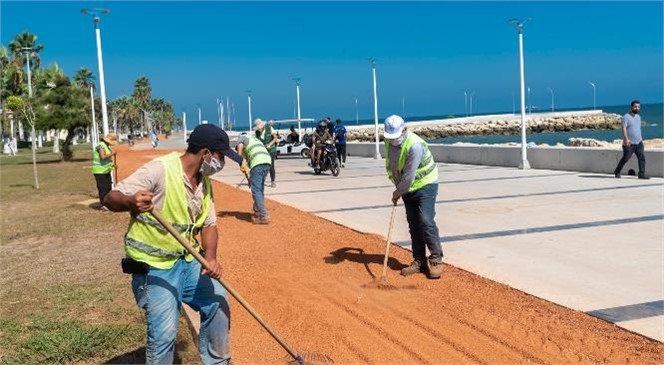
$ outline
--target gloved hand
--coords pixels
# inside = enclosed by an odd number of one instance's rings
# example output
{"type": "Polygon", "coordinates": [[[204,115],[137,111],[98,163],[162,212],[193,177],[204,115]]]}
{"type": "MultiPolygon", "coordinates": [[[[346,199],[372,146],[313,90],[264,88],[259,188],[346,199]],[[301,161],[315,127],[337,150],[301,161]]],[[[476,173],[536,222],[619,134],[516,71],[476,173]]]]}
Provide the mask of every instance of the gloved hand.
{"type": "Polygon", "coordinates": [[[401,197],[401,196],[398,191],[399,190],[394,190],[392,194],[392,201],[394,205],[396,205],[398,201],[401,197]]]}
{"type": "Polygon", "coordinates": [[[248,166],[247,165],[243,163],[240,167],[240,170],[243,174],[247,175],[248,174],[250,170],[248,166]]]}

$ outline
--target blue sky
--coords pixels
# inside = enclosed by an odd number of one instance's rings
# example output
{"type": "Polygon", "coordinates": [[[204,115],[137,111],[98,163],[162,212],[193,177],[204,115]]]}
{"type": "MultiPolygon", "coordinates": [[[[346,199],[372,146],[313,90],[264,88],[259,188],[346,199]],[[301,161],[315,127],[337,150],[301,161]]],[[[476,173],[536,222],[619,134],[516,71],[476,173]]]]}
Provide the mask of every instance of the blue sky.
{"type": "Polygon", "coordinates": [[[197,120],[197,104],[203,108],[203,119],[217,120],[215,98],[228,96],[234,103],[239,126],[246,126],[248,119],[246,89],[252,89],[252,115],[266,119],[292,118],[295,99],[294,77],[301,77],[301,117],[355,119],[355,96],[360,119],[373,119],[372,73],[369,57],[376,58],[380,117],[401,112],[404,98],[406,116],[464,115],[464,92],[474,92],[473,113],[512,111],[512,92],[516,92],[518,109],[518,41],[516,29],[505,21],[511,17],[531,17],[524,30],[526,82],[531,88],[532,105],[550,109],[551,95],[547,88],[554,89],[556,108],[593,106],[591,80],[597,85],[597,105],[625,104],[636,97],[643,102],[663,102],[663,7],[661,1],[639,2],[318,2],[119,2],[115,1],[57,2],[1,1],[1,41],[4,46],[20,31],[35,33],[45,48],[42,54],[44,65],[56,62],[70,75],[83,66],[98,74],[93,20],[79,13],[81,8],[104,7],[113,12],[102,19],[101,29],[107,96],[112,99],[132,92],[134,79],[144,75],[150,79],[154,96],[171,100],[179,116],[185,110],[191,123],[197,120]]]}

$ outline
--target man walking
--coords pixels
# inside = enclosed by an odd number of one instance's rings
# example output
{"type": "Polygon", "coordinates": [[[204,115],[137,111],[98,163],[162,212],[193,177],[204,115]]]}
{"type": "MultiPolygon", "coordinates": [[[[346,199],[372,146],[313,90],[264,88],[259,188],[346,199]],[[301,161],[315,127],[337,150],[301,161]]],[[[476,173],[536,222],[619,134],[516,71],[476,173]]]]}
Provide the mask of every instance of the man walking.
{"type": "Polygon", "coordinates": [[[407,131],[404,119],[396,115],[391,115],[385,120],[384,127],[386,158],[386,168],[388,177],[394,184],[396,188],[392,195],[392,201],[395,205],[401,197],[404,203],[411,237],[413,261],[409,266],[401,270],[401,275],[407,276],[422,272],[427,274],[430,279],[437,279],[441,277],[443,269],[442,259],[443,255],[438,228],[435,221],[435,206],[438,189],[438,171],[427,143],[414,133],[407,131]],[[426,247],[431,252],[428,261],[426,255],[426,247]]]}
{"type": "Polygon", "coordinates": [[[271,125],[267,125],[264,121],[260,119],[256,119],[254,125],[256,130],[255,133],[256,138],[262,142],[267,150],[269,154],[271,161],[270,169],[269,170],[271,182],[270,186],[275,189],[276,185],[276,180],[275,161],[277,152],[276,145],[278,141],[277,135],[271,125]]]}
{"type": "Polygon", "coordinates": [[[639,169],[638,176],[639,179],[649,179],[645,172],[645,160],[644,145],[642,139],[641,130],[640,103],[637,99],[631,102],[630,108],[630,112],[626,114],[622,117],[622,128],[623,142],[622,144],[623,156],[614,171],[615,178],[620,178],[623,166],[628,162],[634,152],[637,156],[639,169]]]}
{"type": "Polygon", "coordinates": [[[237,152],[248,161],[248,165],[243,163],[241,169],[245,175],[249,170],[249,182],[251,186],[252,197],[254,201],[252,219],[253,224],[268,224],[270,220],[264,200],[264,186],[268,171],[271,169],[271,157],[266,148],[259,139],[245,135],[240,135],[236,148],[237,152]]]}
{"type": "Polygon", "coordinates": [[[346,129],[342,124],[341,119],[337,119],[335,128],[334,132],[335,136],[335,144],[338,156],[341,160],[341,167],[345,167],[346,157],[346,137],[347,133],[346,129]]]}
{"type": "Polygon", "coordinates": [[[100,209],[107,210],[107,208],[103,205],[104,197],[112,190],[112,179],[111,174],[114,168],[114,163],[113,158],[117,153],[111,149],[111,146],[117,145],[117,137],[115,134],[111,133],[102,138],[100,142],[93,151],[92,158],[92,172],[95,178],[98,191],[99,200],[102,205],[100,209]]]}
{"type": "Polygon", "coordinates": [[[225,165],[224,157],[228,157],[241,164],[243,159],[230,148],[228,137],[224,131],[214,125],[204,124],[196,127],[190,135],[186,152],[182,155],[176,152],[158,158],[146,164],[120,183],[104,199],[105,205],[114,212],[131,212],[129,227],[124,239],[126,258],[122,261],[123,272],[132,274],[132,288],[138,306],[145,311],[147,322],[146,363],[151,364],[172,364],[182,301],[201,313],[201,323],[198,347],[203,364],[230,364],[229,335],[230,310],[226,292],[219,282],[210,278],[221,278],[222,268],[217,258],[217,244],[216,211],[209,176],[220,171],[225,165]],[[153,208],[161,211],[162,216],[173,225],[210,264],[211,270],[202,269],[201,264],[179,244],[151,214],[153,208]],[[201,244],[196,238],[200,233],[201,244]]]}

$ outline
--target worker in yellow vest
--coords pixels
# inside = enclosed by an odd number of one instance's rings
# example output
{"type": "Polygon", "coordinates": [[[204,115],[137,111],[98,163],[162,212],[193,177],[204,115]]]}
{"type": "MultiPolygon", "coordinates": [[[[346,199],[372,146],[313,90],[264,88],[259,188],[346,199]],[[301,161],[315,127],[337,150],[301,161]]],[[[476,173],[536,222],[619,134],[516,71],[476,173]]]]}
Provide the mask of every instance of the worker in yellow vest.
{"type": "Polygon", "coordinates": [[[272,162],[270,154],[268,150],[261,140],[253,136],[241,135],[236,146],[236,150],[246,161],[240,169],[245,172],[249,171],[249,182],[251,187],[252,197],[254,201],[252,219],[253,224],[269,224],[270,218],[264,200],[264,188],[267,175],[270,170],[272,162]]]}
{"type": "Polygon", "coordinates": [[[175,152],[158,158],[146,164],[120,183],[106,197],[104,202],[109,209],[116,212],[131,211],[129,227],[124,239],[126,257],[122,262],[123,271],[132,274],[132,288],[138,306],[145,311],[147,322],[146,363],[151,364],[173,363],[174,350],[182,301],[201,313],[200,336],[198,340],[201,359],[204,364],[230,364],[229,338],[230,314],[227,293],[218,281],[210,279],[221,277],[222,267],[217,258],[217,242],[216,211],[209,176],[222,170],[225,164],[225,156],[242,165],[242,158],[230,148],[228,135],[221,129],[208,123],[195,127],[190,136],[186,152],[181,154],[175,152]],[[205,258],[211,266],[211,270],[202,269],[200,263],[180,245],[150,213],[154,206],[205,258]]]}
{"type": "Polygon", "coordinates": [[[401,270],[401,275],[407,276],[419,273],[426,273],[430,279],[439,279],[442,275],[443,266],[442,261],[443,255],[438,228],[435,219],[435,207],[438,190],[438,170],[431,153],[426,142],[414,133],[408,131],[403,118],[397,115],[392,115],[385,119],[384,127],[385,147],[386,155],[385,164],[388,177],[394,184],[396,188],[392,195],[392,202],[396,205],[399,199],[403,199],[411,237],[413,261],[409,266],[401,270]],[[430,254],[427,260],[426,251],[428,247],[430,254]]]}
{"type": "Polygon", "coordinates": [[[116,134],[112,133],[103,137],[92,153],[92,172],[95,178],[98,191],[99,199],[101,205],[100,209],[104,210],[108,210],[103,204],[104,197],[112,190],[112,179],[111,174],[114,168],[114,162],[113,158],[117,153],[111,149],[111,146],[116,146],[118,142],[116,134]]]}

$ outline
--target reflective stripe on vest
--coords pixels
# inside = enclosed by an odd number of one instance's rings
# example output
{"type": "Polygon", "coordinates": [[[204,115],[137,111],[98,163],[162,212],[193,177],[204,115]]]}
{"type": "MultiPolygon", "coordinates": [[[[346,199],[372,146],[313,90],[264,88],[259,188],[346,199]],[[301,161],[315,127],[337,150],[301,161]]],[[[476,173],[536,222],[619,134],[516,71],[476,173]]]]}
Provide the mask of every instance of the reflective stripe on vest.
{"type": "Polygon", "coordinates": [[[254,137],[249,137],[249,144],[244,148],[243,153],[244,157],[249,161],[250,168],[263,164],[271,165],[271,158],[267,150],[260,140],[254,137]]]}
{"type": "MultiPolygon", "coordinates": [[[[137,261],[144,262],[157,269],[170,269],[181,256],[189,263],[193,258],[167,230],[149,213],[143,213],[131,218],[129,227],[124,239],[126,255],[137,261]]],[[[185,184],[183,180],[183,171],[179,153],[172,153],[157,159],[163,163],[165,176],[165,188],[164,202],[161,212],[164,218],[176,228],[190,243],[196,250],[200,252],[200,244],[196,241],[195,236],[200,230],[209,212],[211,201],[211,188],[210,181],[207,177],[203,178],[204,197],[201,210],[193,223],[189,215],[188,203],[185,184]]]]}
{"type": "MultiPolygon", "coordinates": [[[[414,144],[419,144],[424,147],[425,153],[420,162],[416,170],[415,177],[408,190],[409,192],[413,192],[427,185],[438,181],[438,170],[431,153],[426,142],[414,133],[408,132],[407,136],[402,145],[399,158],[398,167],[399,174],[402,174],[406,163],[408,153],[414,144]]],[[[386,159],[386,168],[389,179],[394,183],[394,177],[390,168],[390,147],[389,140],[385,139],[386,159]]]]}
{"type": "Polygon", "coordinates": [[[103,148],[106,155],[110,155],[112,151],[108,145],[104,142],[100,142],[97,146],[92,153],[92,174],[105,174],[110,173],[113,169],[113,162],[111,157],[102,160],[98,150],[99,148],[103,148]]]}

